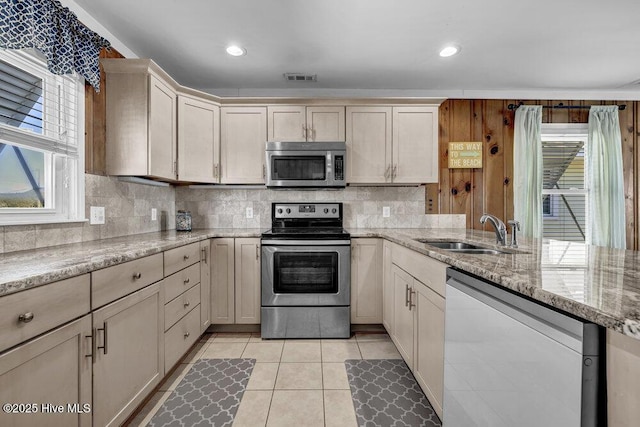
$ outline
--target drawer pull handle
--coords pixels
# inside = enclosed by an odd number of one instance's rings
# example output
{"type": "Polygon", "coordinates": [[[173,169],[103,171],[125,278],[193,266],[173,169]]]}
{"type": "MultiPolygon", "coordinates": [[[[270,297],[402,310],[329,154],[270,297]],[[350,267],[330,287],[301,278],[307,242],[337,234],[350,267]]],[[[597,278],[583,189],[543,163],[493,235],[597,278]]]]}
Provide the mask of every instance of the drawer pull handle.
{"type": "Polygon", "coordinates": [[[189,259],[189,255],[184,255],[183,259],[185,260],[185,261],[189,259]]]}
{"type": "Polygon", "coordinates": [[[19,322],[28,323],[32,321],[34,317],[34,314],[31,312],[26,312],[28,313],[21,314],[18,316],[18,320],[19,322]]]}
{"type": "Polygon", "coordinates": [[[96,338],[97,334],[95,326],[93,329],[92,327],[92,334],[90,335],[85,336],[85,338],[87,338],[91,339],[91,348],[92,350],[90,354],[84,356],[86,357],[90,357],[93,364],[95,361],[95,359],[97,351],[97,345],[96,338]]]}
{"type": "Polygon", "coordinates": [[[133,279],[136,280],[137,280],[141,279],[142,275],[140,272],[133,274],[133,279]]]}
{"type": "Polygon", "coordinates": [[[187,284],[189,284],[190,280],[190,278],[188,278],[185,280],[184,281],[185,286],[187,284]]]}
{"type": "Polygon", "coordinates": [[[104,332],[103,333],[103,346],[99,346],[95,347],[98,349],[102,349],[103,350],[103,354],[106,355],[108,354],[108,349],[107,345],[108,341],[108,325],[106,322],[103,324],[103,328],[98,328],[95,330],[104,332]]]}
{"type": "Polygon", "coordinates": [[[185,339],[189,337],[190,335],[189,331],[188,333],[187,331],[184,335],[184,337],[185,339]]]}
{"type": "Polygon", "coordinates": [[[190,306],[190,302],[188,301],[184,303],[184,306],[185,308],[190,306]]]}

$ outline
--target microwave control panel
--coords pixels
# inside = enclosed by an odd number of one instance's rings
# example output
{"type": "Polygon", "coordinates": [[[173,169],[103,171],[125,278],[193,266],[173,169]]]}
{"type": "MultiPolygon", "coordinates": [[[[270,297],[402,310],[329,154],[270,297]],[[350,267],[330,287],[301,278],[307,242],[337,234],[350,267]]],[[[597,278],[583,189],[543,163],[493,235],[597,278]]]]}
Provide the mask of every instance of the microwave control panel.
{"type": "Polygon", "coordinates": [[[344,156],[342,155],[336,155],[334,159],[335,164],[334,167],[334,177],[335,181],[344,181],[345,177],[344,176],[344,156]]]}

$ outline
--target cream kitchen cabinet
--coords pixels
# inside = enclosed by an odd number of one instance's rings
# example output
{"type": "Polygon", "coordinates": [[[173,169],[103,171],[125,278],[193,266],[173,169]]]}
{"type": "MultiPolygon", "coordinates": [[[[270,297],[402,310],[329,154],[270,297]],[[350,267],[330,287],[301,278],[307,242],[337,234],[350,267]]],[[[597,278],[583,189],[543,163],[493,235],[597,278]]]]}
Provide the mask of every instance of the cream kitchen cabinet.
{"type": "Polygon", "coordinates": [[[33,410],[29,405],[36,404],[37,413],[14,413],[0,412],[0,425],[21,427],[42,426],[62,427],[75,426],[91,426],[92,391],[91,330],[91,314],[83,317],[16,347],[0,355],[0,400],[4,404],[22,404],[33,410]],[[42,404],[63,405],[64,413],[46,413],[42,404]]]}
{"type": "Polygon", "coordinates": [[[260,238],[220,238],[211,240],[211,324],[260,324],[260,238]]]}
{"type": "Polygon", "coordinates": [[[347,182],[351,184],[413,184],[437,182],[438,176],[438,106],[348,106],[346,110],[347,174],[347,182]]]}
{"type": "Polygon", "coordinates": [[[211,285],[211,240],[205,240],[200,242],[201,255],[200,268],[201,266],[200,281],[200,311],[201,315],[200,326],[200,332],[203,333],[211,323],[211,307],[210,303],[211,285]]]}
{"type": "Polygon", "coordinates": [[[178,180],[205,183],[214,183],[219,182],[220,160],[220,115],[219,106],[211,101],[183,95],[178,95],[178,180]]]}
{"type": "Polygon", "coordinates": [[[345,141],[345,106],[304,106],[296,105],[284,106],[267,106],[268,120],[268,141],[307,141],[312,142],[345,141]]]}
{"type": "Polygon", "coordinates": [[[351,242],[351,252],[352,256],[351,269],[351,324],[381,324],[383,315],[382,302],[382,240],[375,238],[353,238],[351,242]]]}
{"type": "Polygon", "coordinates": [[[94,341],[93,388],[93,426],[119,426],[157,385],[164,375],[164,301],[162,283],[158,282],[93,312],[94,341]]]}
{"type": "Polygon", "coordinates": [[[106,166],[108,175],[123,175],[146,176],[173,181],[177,179],[177,97],[173,82],[151,60],[133,60],[107,59],[101,61],[106,73],[106,148],[106,166]]]}
{"type": "Polygon", "coordinates": [[[393,298],[392,261],[392,248],[394,244],[385,239],[383,242],[382,267],[383,272],[382,281],[382,323],[387,331],[391,332],[393,327],[393,298]]]}
{"type": "Polygon", "coordinates": [[[263,184],[265,180],[265,146],[267,138],[267,107],[222,107],[220,122],[221,130],[220,169],[221,183],[242,184],[263,184]]]}

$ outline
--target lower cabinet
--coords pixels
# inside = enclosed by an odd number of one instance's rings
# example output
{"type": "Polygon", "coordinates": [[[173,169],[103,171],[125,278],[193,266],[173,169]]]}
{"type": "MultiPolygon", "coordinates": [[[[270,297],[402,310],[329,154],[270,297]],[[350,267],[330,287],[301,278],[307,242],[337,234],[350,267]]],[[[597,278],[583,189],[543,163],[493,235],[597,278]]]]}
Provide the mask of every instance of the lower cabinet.
{"type": "Polygon", "coordinates": [[[351,242],[351,324],[382,324],[383,313],[382,306],[382,240],[375,238],[353,238],[351,242]]]}
{"type": "Polygon", "coordinates": [[[260,324],[260,238],[219,238],[211,240],[211,324],[260,324]]]}
{"type": "Polygon", "coordinates": [[[201,285],[200,290],[200,324],[201,322],[200,332],[203,333],[211,323],[210,297],[211,283],[211,240],[205,240],[200,242],[201,254],[200,269],[201,267],[200,282],[201,285]]]}
{"type": "Polygon", "coordinates": [[[91,426],[92,393],[91,386],[92,369],[91,352],[91,315],[87,315],[79,319],[8,351],[0,356],[0,401],[4,404],[15,404],[16,413],[0,412],[0,426],[50,426],[54,427],[91,426]],[[64,411],[47,412],[59,405],[63,406],[64,411]]]}
{"type": "Polygon", "coordinates": [[[388,332],[392,331],[394,309],[393,311],[393,292],[392,269],[392,256],[391,251],[394,244],[386,240],[383,241],[382,268],[382,323],[388,332]]]}
{"type": "Polygon", "coordinates": [[[93,426],[119,426],[146,397],[160,381],[164,374],[164,298],[162,294],[162,281],[149,286],[102,308],[93,313],[94,340],[93,391],[93,426]]]}
{"type": "Polygon", "coordinates": [[[393,300],[393,323],[390,335],[396,346],[410,369],[413,369],[414,363],[414,320],[415,308],[409,303],[410,293],[414,283],[413,277],[403,270],[398,267],[394,264],[391,271],[392,278],[393,300]]]}

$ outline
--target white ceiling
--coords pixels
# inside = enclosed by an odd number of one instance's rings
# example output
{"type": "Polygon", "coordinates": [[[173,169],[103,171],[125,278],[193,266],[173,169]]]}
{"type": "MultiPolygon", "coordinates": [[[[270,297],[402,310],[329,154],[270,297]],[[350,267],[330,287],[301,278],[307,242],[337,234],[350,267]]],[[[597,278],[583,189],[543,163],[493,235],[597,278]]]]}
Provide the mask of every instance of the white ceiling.
{"type": "Polygon", "coordinates": [[[640,0],[590,0],[292,0],[111,0],[107,1],[75,0],[77,4],[140,57],[152,58],[181,84],[221,95],[309,95],[372,94],[460,97],[527,97],[526,94],[553,97],[634,99],[640,97],[640,86],[631,83],[640,80],[640,0]],[[282,77],[285,72],[318,73],[318,82],[288,82],[282,77]],[[462,46],[461,54],[448,58],[439,58],[438,51],[450,41],[462,46]],[[225,54],[225,47],[233,42],[247,49],[247,56],[235,58],[225,54]]]}

